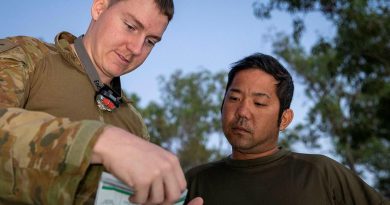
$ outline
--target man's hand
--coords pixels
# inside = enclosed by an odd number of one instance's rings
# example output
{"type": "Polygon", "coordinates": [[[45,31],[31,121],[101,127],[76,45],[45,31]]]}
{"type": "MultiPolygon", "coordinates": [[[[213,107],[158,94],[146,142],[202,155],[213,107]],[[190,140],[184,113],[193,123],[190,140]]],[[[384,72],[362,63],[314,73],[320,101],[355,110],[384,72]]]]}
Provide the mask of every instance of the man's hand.
{"type": "Polygon", "coordinates": [[[104,130],[98,139],[93,149],[93,153],[91,163],[98,164],[102,164],[106,169],[133,189],[135,194],[131,196],[130,201],[139,204],[174,204],[186,187],[186,183],[184,175],[177,157],[173,154],[154,144],[148,142],[122,129],[108,125],[104,130]]]}

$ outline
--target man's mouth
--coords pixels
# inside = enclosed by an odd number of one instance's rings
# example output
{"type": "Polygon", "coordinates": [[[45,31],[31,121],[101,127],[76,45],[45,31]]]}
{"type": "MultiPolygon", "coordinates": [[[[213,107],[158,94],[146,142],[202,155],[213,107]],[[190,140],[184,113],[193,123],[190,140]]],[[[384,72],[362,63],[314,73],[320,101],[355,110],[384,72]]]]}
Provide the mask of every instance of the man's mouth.
{"type": "Polygon", "coordinates": [[[232,129],[234,132],[242,132],[251,134],[252,132],[252,130],[251,129],[240,126],[233,126],[232,129]]]}
{"type": "Polygon", "coordinates": [[[130,63],[130,60],[129,60],[122,55],[116,52],[115,52],[119,58],[120,58],[123,63],[128,64],[130,63]]]}

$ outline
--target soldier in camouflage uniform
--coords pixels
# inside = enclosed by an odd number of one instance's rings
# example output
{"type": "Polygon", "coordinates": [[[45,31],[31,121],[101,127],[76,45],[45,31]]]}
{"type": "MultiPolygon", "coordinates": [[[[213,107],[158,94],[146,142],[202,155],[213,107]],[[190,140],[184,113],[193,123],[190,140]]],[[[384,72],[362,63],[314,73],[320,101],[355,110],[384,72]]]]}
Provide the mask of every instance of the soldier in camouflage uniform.
{"type": "MultiPolygon", "coordinates": [[[[186,186],[184,176],[176,157],[163,149],[146,141],[149,137],[142,118],[132,105],[125,100],[118,108],[111,112],[98,109],[94,99],[95,91],[74,49],[75,36],[66,32],[61,32],[55,38],[55,45],[48,44],[31,37],[9,37],[0,41],[0,204],[92,204],[100,174],[104,168],[135,189],[135,194],[130,200],[137,203],[164,204],[176,201],[186,186]]],[[[111,84],[112,79],[136,69],[146,58],[155,44],[159,41],[173,15],[173,2],[169,0],[94,0],[91,9],[92,18],[91,23],[82,41],[101,81],[107,85],[111,84]]]]}

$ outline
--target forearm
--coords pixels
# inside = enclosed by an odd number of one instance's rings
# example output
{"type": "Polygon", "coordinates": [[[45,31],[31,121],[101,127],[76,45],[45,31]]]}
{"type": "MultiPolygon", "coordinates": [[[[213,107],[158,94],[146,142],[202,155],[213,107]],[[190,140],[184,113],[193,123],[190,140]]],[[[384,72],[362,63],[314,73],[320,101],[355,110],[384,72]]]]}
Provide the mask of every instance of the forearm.
{"type": "Polygon", "coordinates": [[[72,122],[63,118],[56,118],[43,112],[32,112],[17,108],[2,108],[0,114],[0,198],[27,202],[40,201],[44,204],[49,204],[50,200],[55,200],[58,205],[58,199],[71,202],[77,189],[78,184],[83,177],[89,165],[92,154],[92,148],[97,138],[105,127],[105,124],[95,121],[86,121],[72,122]]]}

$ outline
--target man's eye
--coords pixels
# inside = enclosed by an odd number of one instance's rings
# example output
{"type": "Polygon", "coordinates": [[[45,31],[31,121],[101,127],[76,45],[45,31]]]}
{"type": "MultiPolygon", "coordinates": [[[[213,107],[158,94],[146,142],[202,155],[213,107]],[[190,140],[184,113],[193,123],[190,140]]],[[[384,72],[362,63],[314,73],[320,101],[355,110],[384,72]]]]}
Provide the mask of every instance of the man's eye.
{"type": "Polygon", "coordinates": [[[130,24],[125,23],[128,29],[132,31],[134,31],[135,30],[135,26],[134,26],[130,24]]]}
{"type": "Polygon", "coordinates": [[[233,96],[229,96],[229,100],[232,101],[237,101],[240,99],[237,97],[233,96]]]}
{"type": "Polygon", "coordinates": [[[147,39],[146,42],[147,45],[151,47],[155,46],[157,42],[156,41],[151,39],[147,39]]]}
{"type": "Polygon", "coordinates": [[[253,103],[256,105],[254,106],[263,107],[261,106],[266,106],[266,104],[257,102],[253,103]]]}

